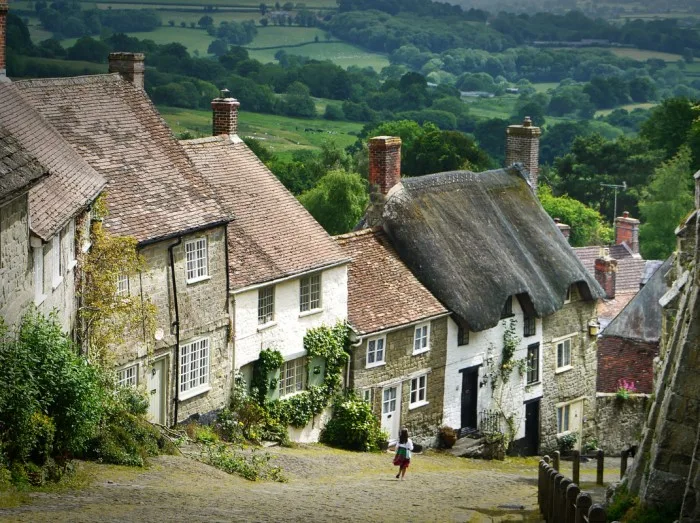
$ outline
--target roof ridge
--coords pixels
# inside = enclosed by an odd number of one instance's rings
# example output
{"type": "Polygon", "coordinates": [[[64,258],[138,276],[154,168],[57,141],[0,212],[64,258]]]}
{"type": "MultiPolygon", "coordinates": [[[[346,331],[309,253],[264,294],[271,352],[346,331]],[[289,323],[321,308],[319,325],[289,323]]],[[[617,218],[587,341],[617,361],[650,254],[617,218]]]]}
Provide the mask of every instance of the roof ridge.
{"type": "Polygon", "coordinates": [[[355,238],[377,233],[378,232],[383,232],[382,226],[374,226],[356,231],[351,231],[351,232],[333,236],[333,239],[338,240],[352,239],[355,238]]]}
{"type": "Polygon", "coordinates": [[[198,138],[177,140],[184,146],[189,145],[194,145],[210,143],[214,143],[230,141],[226,135],[219,135],[215,136],[211,136],[198,138]]]}
{"type": "Polygon", "coordinates": [[[77,85],[89,83],[115,83],[122,80],[119,73],[104,73],[102,74],[87,75],[68,77],[38,78],[19,80],[12,82],[15,84],[35,85],[39,86],[44,85],[77,85]]]}

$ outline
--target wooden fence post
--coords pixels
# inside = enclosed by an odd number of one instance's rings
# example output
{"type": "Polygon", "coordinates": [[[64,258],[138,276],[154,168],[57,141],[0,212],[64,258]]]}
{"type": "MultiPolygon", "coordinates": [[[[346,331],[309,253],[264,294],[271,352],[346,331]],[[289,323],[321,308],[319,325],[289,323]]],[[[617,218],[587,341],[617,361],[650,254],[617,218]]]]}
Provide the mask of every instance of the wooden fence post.
{"type": "Polygon", "coordinates": [[[597,484],[602,485],[604,484],[604,454],[603,450],[598,450],[597,455],[597,476],[596,480],[597,484]]]}
{"type": "Polygon", "coordinates": [[[628,458],[629,452],[628,450],[624,450],[621,455],[620,479],[622,479],[624,476],[626,472],[628,464],[628,458]]]}
{"type": "Polygon", "coordinates": [[[569,478],[564,478],[560,484],[560,488],[558,501],[559,507],[559,521],[563,523],[566,517],[567,505],[566,501],[567,491],[568,487],[573,483],[569,478]]]}
{"type": "Polygon", "coordinates": [[[575,523],[586,523],[585,516],[588,516],[589,510],[592,505],[592,500],[590,494],[586,493],[580,493],[577,498],[576,502],[575,523]]]}
{"type": "Polygon", "coordinates": [[[554,478],[554,487],[552,495],[552,522],[557,522],[561,520],[561,516],[559,510],[559,503],[561,484],[564,478],[564,476],[557,472],[554,478]]]}
{"type": "Polygon", "coordinates": [[[575,523],[576,511],[576,499],[580,492],[579,488],[574,482],[567,487],[566,496],[566,509],[564,523],[575,523]]]}
{"type": "Polygon", "coordinates": [[[544,513],[544,503],[546,488],[546,481],[545,481],[547,465],[544,459],[539,462],[538,485],[538,504],[540,511],[540,513],[544,513]]]}
{"type": "Polygon", "coordinates": [[[572,479],[574,483],[578,485],[580,482],[580,450],[573,450],[572,473],[572,479]]]}
{"type": "Polygon", "coordinates": [[[554,453],[554,457],[553,466],[559,473],[560,470],[560,453],[559,451],[555,451],[554,453]]]}
{"type": "Polygon", "coordinates": [[[605,509],[600,504],[596,504],[591,506],[588,513],[588,523],[607,523],[607,517],[605,509]]]}
{"type": "Polygon", "coordinates": [[[551,469],[549,473],[549,478],[547,506],[548,522],[555,522],[554,503],[556,487],[556,477],[558,473],[555,469],[551,469]]]}

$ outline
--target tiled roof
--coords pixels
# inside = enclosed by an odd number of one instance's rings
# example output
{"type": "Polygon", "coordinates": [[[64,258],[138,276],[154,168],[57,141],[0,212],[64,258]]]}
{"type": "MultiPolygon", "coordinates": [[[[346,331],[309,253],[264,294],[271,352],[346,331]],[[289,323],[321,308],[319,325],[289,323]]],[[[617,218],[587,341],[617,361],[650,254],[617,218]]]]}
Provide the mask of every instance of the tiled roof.
{"type": "Polygon", "coordinates": [[[234,214],[236,218],[229,226],[229,261],[230,285],[233,290],[327,266],[348,261],[344,254],[333,240],[244,143],[236,137],[221,136],[181,142],[195,166],[202,173],[213,188],[219,201],[226,211],[234,214]]]}
{"type": "Polygon", "coordinates": [[[335,237],[337,241],[347,256],[353,258],[353,263],[349,266],[348,287],[348,315],[350,323],[361,335],[412,323],[427,318],[448,312],[446,308],[421,284],[399,257],[385,233],[378,227],[335,237]]]}
{"type": "Polygon", "coordinates": [[[30,186],[46,174],[48,174],[48,170],[15,139],[5,128],[0,125],[0,204],[10,200],[23,192],[28,191],[30,186]]]}
{"type": "MultiPolygon", "coordinates": [[[[609,248],[610,256],[618,261],[616,280],[616,292],[638,291],[643,280],[645,273],[646,261],[640,258],[635,258],[625,245],[614,245],[609,248]]],[[[595,259],[600,256],[601,247],[597,246],[575,247],[574,251],[590,274],[595,276],[595,259]]]]}
{"type": "Polygon", "coordinates": [[[0,83],[0,123],[13,137],[25,149],[43,166],[44,171],[50,174],[30,190],[29,199],[30,222],[32,231],[46,241],[50,237],[81,209],[93,201],[105,184],[105,179],[89,166],[61,136],[55,127],[48,122],[24,99],[17,87],[18,83],[0,83]]]}
{"type": "Polygon", "coordinates": [[[67,78],[17,81],[13,84],[36,109],[59,130],[61,134],[91,166],[108,180],[107,192],[110,213],[105,223],[114,234],[134,236],[139,242],[153,241],[191,230],[228,221],[230,217],[220,207],[212,190],[192,165],[184,151],[144,92],[115,74],[67,78]]]}

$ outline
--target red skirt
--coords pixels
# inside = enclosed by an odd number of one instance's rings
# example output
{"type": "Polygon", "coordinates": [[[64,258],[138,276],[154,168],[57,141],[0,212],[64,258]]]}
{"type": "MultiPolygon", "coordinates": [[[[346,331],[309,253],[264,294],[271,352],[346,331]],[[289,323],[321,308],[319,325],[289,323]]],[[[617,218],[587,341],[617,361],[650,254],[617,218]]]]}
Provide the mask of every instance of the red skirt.
{"type": "Polygon", "coordinates": [[[402,448],[399,448],[395,456],[393,461],[393,465],[398,466],[402,468],[407,468],[410,464],[410,458],[406,458],[406,449],[402,448]]]}

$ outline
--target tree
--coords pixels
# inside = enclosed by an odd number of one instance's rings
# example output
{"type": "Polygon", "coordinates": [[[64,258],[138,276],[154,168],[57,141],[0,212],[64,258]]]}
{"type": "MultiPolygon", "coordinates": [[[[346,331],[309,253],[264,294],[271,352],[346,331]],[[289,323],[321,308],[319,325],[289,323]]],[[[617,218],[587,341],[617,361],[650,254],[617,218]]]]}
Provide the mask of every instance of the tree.
{"type": "Polygon", "coordinates": [[[688,147],[682,146],[674,157],[656,169],[650,183],[644,191],[639,205],[642,222],[640,230],[640,244],[642,255],[648,259],[665,259],[674,251],[676,244],[675,229],[681,221],[694,206],[693,181],[691,166],[691,154],[688,147]]]}
{"type": "Polygon", "coordinates": [[[259,8],[262,17],[263,15],[263,18],[266,14],[268,9],[268,6],[264,3],[260,3],[259,8]]]}
{"type": "Polygon", "coordinates": [[[206,29],[214,25],[214,21],[212,17],[207,15],[204,15],[199,19],[198,24],[201,28],[206,29]]]}
{"type": "Polygon", "coordinates": [[[207,52],[220,58],[220,62],[223,64],[222,58],[228,53],[229,47],[228,43],[222,39],[216,39],[211,42],[208,47],[207,52]]]}
{"type": "Polygon", "coordinates": [[[486,169],[491,165],[491,161],[487,154],[477,146],[473,140],[467,135],[457,131],[442,131],[437,128],[424,133],[417,138],[411,147],[407,149],[402,168],[408,175],[415,176],[446,171],[465,169],[477,172],[486,169]]]}
{"type": "Polygon", "coordinates": [[[559,218],[564,223],[571,226],[570,243],[574,246],[605,245],[612,240],[613,235],[611,227],[604,224],[602,216],[597,211],[566,195],[560,196],[553,196],[550,186],[540,185],[537,193],[544,210],[553,218],[559,218]]]}
{"type": "Polygon", "coordinates": [[[349,173],[343,170],[332,170],[322,177],[314,188],[302,194],[299,199],[302,204],[330,235],[342,234],[348,232],[358,223],[366,208],[368,201],[366,182],[356,173],[349,173]]]}
{"type": "Polygon", "coordinates": [[[687,98],[672,98],[664,100],[662,104],[652,109],[649,118],[641,126],[640,134],[648,140],[652,147],[664,150],[669,158],[673,157],[681,147],[688,139],[689,132],[694,122],[700,115],[700,111],[696,110],[687,98]]]}
{"type": "Polygon", "coordinates": [[[101,63],[105,62],[109,53],[109,47],[103,42],[86,36],[77,40],[73,46],[67,50],[67,58],[70,60],[80,60],[101,63]]]}

